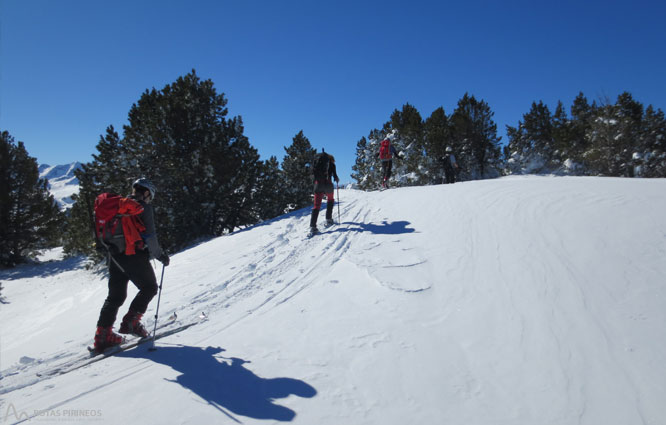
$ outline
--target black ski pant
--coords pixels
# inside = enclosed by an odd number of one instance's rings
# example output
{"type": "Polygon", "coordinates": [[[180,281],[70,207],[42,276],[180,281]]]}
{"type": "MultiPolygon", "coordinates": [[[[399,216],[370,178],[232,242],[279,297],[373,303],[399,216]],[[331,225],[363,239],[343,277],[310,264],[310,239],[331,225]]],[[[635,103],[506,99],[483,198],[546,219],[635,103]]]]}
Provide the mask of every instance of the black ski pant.
{"type": "Polygon", "coordinates": [[[116,319],[118,311],[126,299],[129,279],[139,290],[128,310],[142,314],[146,312],[149,303],[156,294],[158,289],[156,278],[150,262],[148,250],[137,250],[136,254],[132,255],[117,254],[111,257],[109,267],[108,295],[102,307],[97,326],[106,327],[112,326],[116,319]]]}
{"type": "Polygon", "coordinates": [[[450,184],[455,183],[456,179],[456,174],[453,168],[449,168],[451,169],[445,169],[445,184],[450,184]]]}
{"type": "Polygon", "coordinates": [[[386,182],[391,177],[392,171],[392,160],[388,160],[386,161],[382,161],[382,170],[383,182],[386,182]]]}

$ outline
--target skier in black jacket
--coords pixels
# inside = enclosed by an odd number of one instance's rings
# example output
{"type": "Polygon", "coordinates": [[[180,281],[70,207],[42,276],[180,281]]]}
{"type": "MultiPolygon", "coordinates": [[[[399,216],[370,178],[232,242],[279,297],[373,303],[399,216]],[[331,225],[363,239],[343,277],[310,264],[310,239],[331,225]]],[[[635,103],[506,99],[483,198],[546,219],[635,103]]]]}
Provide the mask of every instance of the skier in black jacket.
{"type": "Polygon", "coordinates": [[[445,184],[452,184],[456,182],[456,176],[460,169],[452,150],[450,147],[447,147],[444,155],[441,159],[444,169],[445,176],[444,181],[445,184]]]}
{"type": "Polygon", "coordinates": [[[327,198],[326,221],[326,227],[335,224],[332,217],[334,202],[334,192],[333,179],[337,183],[339,179],[336,172],[335,160],[333,156],[322,151],[315,161],[314,172],[314,205],[311,216],[310,229],[310,235],[319,232],[316,225],[324,194],[327,198]]]}
{"type": "Polygon", "coordinates": [[[166,267],[169,263],[169,257],[159,244],[156,233],[153,209],[151,203],[155,195],[155,187],[150,181],[142,177],[132,184],[133,191],[130,197],[139,203],[143,208],[143,212],[138,216],[145,228],[145,232],[141,234],[141,240],[135,245],[135,253],[131,255],[126,255],[125,238],[116,238],[114,244],[111,248],[109,267],[108,295],[101,309],[94,339],[94,350],[101,353],[107,348],[122,343],[122,337],[112,331],[112,327],[119,309],[126,299],[128,283],[130,279],[139,290],[122,321],[119,332],[125,334],[130,334],[145,338],[149,334],[140,321],[146,311],[149,303],[156,294],[158,289],[157,281],[152,267],[150,263],[150,258],[156,258],[166,267]]]}

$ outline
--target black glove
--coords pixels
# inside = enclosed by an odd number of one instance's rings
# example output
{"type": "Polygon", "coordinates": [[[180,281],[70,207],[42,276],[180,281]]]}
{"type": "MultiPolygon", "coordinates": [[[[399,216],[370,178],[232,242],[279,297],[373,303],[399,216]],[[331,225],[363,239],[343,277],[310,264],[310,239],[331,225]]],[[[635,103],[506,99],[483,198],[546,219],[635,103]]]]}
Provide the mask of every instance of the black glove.
{"type": "Polygon", "coordinates": [[[97,239],[94,243],[94,249],[100,254],[104,255],[108,253],[108,251],[106,247],[98,240],[97,239]]]}
{"type": "Polygon", "coordinates": [[[168,256],[166,252],[163,251],[162,254],[156,259],[159,261],[165,266],[168,266],[170,262],[169,256],[168,256]]]}

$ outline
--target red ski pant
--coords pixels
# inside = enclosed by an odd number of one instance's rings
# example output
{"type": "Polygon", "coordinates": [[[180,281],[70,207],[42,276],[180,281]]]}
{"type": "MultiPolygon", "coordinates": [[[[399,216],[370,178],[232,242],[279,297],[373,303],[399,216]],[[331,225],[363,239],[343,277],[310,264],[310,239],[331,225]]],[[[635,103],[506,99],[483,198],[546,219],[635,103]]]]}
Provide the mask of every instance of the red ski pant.
{"type": "Polygon", "coordinates": [[[324,194],[326,193],[321,192],[319,193],[315,192],[314,197],[314,209],[319,210],[321,207],[322,201],[324,196],[326,196],[328,202],[333,203],[334,201],[334,194],[333,192],[324,194]]]}

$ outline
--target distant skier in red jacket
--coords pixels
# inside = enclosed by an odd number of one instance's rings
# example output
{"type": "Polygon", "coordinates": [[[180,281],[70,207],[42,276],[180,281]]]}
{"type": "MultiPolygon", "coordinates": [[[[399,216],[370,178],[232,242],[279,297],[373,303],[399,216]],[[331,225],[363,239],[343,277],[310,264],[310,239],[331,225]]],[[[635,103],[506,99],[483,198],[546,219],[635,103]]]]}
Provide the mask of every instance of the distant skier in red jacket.
{"type": "Polygon", "coordinates": [[[388,181],[391,176],[392,172],[392,160],[394,156],[400,158],[400,154],[399,153],[390,142],[390,138],[385,138],[380,144],[380,148],[377,157],[381,160],[382,172],[382,188],[388,188],[388,181]]]}

